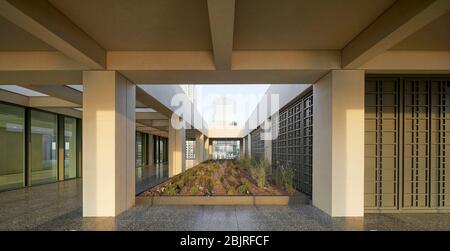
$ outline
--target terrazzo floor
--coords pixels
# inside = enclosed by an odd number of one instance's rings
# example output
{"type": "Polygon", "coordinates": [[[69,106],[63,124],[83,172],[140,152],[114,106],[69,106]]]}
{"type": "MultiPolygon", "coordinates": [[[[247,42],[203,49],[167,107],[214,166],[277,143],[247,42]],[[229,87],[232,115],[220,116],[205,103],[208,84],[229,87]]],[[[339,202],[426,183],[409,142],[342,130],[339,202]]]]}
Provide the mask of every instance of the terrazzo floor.
{"type": "Polygon", "coordinates": [[[114,218],[83,218],[81,204],[81,179],[62,182],[0,193],[0,230],[121,230],[143,230],[160,231],[177,230],[192,231],[197,230],[202,231],[221,230],[228,231],[241,230],[256,231],[307,230],[319,231],[340,230],[450,230],[450,214],[368,214],[363,218],[331,218],[321,211],[306,203],[299,201],[287,206],[153,206],[139,205],[114,218]]]}

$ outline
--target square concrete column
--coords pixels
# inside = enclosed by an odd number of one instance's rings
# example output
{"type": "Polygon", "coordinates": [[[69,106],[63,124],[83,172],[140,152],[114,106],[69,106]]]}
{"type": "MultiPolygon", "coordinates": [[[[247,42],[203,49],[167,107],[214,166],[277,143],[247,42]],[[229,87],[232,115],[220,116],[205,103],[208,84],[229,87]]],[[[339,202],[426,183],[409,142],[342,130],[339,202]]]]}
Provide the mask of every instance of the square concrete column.
{"type": "Polygon", "coordinates": [[[204,154],[204,135],[200,133],[199,133],[197,134],[196,135],[196,164],[198,164],[204,161],[205,161],[204,154]]]}
{"type": "Polygon", "coordinates": [[[212,157],[209,156],[209,138],[205,136],[204,145],[204,150],[203,148],[204,154],[203,152],[204,160],[204,161],[208,160],[212,157]]]}
{"type": "Polygon", "coordinates": [[[251,158],[251,135],[249,135],[251,134],[247,135],[247,140],[248,152],[247,157],[251,158]]]}
{"type": "Polygon", "coordinates": [[[334,217],[358,217],[364,215],[364,90],[365,80],[364,71],[358,70],[334,70],[313,85],[313,127],[313,205],[334,217]]]}
{"type": "Polygon", "coordinates": [[[212,140],[209,140],[208,145],[208,158],[211,159],[213,158],[213,147],[212,143],[213,144],[212,140]]]}
{"type": "Polygon", "coordinates": [[[168,165],[169,177],[172,177],[186,170],[186,160],[185,156],[186,146],[186,132],[185,128],[179,129],[174,128],[171,121],[169,121],[169,128],[168,151],[168,165]]]}
{"type": "Polygon", "coordinates": [[[83,213],[83,217],[105,217],[116,216],[134,205],[135,201],[135,104],[136,96],[135,85],[115,71],[87,71],[83,73],[83,97],[83,213]]]}
{"type": "Polygon", "coordinates": [[[245,153],[244,152],[244,139],[240,139],[239,141],[240,151],[240,156],[238,157],[243,158],[245,153]]]}

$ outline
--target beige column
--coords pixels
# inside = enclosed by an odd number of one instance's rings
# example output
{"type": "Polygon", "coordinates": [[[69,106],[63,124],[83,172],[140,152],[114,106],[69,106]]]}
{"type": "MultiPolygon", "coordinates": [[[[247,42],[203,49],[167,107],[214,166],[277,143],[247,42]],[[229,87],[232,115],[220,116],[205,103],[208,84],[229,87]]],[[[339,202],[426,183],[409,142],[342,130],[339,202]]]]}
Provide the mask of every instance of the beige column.
{"type": "Polygon", "coordinates": [[[244,139],[240,139],[239,141],[240,147],[240,158],[243,158],[245,154],[244,149],[244,139]]]}
{"type": "Polygon", "coordinates": [[[210,140],[209,139],[208,146],[208,158],[211,159],[212,159],[213,151],[213,147],[212,143],[214,143],[210,140]]]}
{"type": "Polygon", "coordinates": [[[317,82],[313,87],[314,102],[313,111],[313,197],[313,205],[334,217],[354,217],[363,216],[364,212],[364,84],[364,71],[358,70],[334,70],[317,82]]]}
{"type": "Polygon", "coordinates": [[[169,121],[169,125],[168,154],[168,161],[169,177],[172,177],[186,170],[186,166],[185,154],[186,142],[186,133],[185,129],[177,129],[173,127],[171,121],[169,121]]]}
{"type": "Polygon", "coordinates": [[[249,133],[247,136],[248,153],[247,157],[251,158],[251,136],[249,133]]]}
{"type": "Polygon", "coordinates": [[[204,161],[205,161],[204,152],[203,147],[204,149],[204,140],[205,136],[203,134],[199,133],[197,134],[196,135],[196,164],[198,164],[204,161]]]}
{"type": "Polygon", "coordinates": [[[135,86],[116,71],[85,71],[83,75],[84,90],[83,95],[83,202],[83,217],[105,217],[116,216],[134,205],[135,198],[135,86]]]}
{"type": "Polygon", "coordinates": [[[209,151],[209,138],[205,136],[204,136],[205,138],[204,143],[204,147],[203,151],[204,151],[203,155],[204,157],[204,161],[209,160],[210,160],[209,151]]]}

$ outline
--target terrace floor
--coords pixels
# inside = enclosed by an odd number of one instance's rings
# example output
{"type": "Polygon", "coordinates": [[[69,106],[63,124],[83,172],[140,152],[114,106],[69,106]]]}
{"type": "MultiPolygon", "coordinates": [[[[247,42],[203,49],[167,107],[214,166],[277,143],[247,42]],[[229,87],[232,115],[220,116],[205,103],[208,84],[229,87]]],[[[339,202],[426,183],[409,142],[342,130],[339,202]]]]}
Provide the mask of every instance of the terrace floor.
{"type": "Polygon", "coordinates": [[[319,230],[450,230],[450,214],[369,214],[362,218],[331,218],[316,208],[300,201],[288,206],[158,206],[137,206],[114,218],[82,218],[81,179],[67,181],[0,193],[0,230],[184,230],[188,231],[193,230],[207,231],[212,230],[224,230],[228,231],[239,230],[319,230]]]}

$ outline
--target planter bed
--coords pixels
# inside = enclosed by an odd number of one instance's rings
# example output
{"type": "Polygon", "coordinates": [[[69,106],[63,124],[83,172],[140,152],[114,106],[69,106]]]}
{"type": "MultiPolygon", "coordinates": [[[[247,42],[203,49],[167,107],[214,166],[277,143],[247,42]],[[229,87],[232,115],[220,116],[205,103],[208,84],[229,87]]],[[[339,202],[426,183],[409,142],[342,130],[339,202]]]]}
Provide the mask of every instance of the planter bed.
{"type": "Polygon", "coordinates": [[[140,205],[144,204],[151,205],[288,205],[290,198],[289,196],[140,196],[136,198],[136,203],[140,205]]]}
{"type": "Polygon", "coordinates": [[[136,200],[136,204],[165,205],[287,205],[291,199],[289,195],[294,195],[298,198],[298,193],[294,193],[295,190],[291,189],[291,194],[284,190],[285,185],[280,183],[273,184],[271,176],[265,174],[271,172],[271,168],[263,163],[253,163],[249,160],[240,160],[238,161],[208,161],[200,164],[149,189],[138,196],[136,200]]]}

